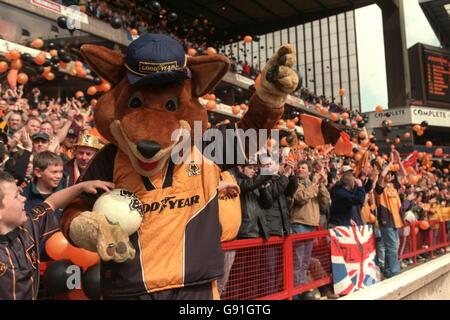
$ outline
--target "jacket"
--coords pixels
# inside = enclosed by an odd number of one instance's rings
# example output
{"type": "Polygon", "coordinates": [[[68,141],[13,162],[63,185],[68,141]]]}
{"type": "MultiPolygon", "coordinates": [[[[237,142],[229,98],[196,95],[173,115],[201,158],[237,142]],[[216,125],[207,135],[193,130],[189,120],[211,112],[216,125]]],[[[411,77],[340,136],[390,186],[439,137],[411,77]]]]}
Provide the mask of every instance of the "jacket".
{"type": "Polygon", "coordinates": [[[280,176],[273,176],[268,187],[260,189],[260,202],[263,207],[268,230],[270,235],[278,236],[282,236],[290,234],[290,227],[287,197],[293,197],[298,185],[297,178],[294,176],[287,177],[282,175],[280,176]]]}
{"type": "Polygon", "coordinates": [[[267,240],[270,236],[267,226],[266,219],[261,204],[260,193],[258,188],[270,180],[272,176],[266,175],[258,175],[252,178],[251,178],[240,172],[234,171],[235,176],[241,192],[240,199],[241,203],[242,217],[241,225],[238,234],[238,238],[252,238],[263,237],[267,240]]]}
{"type": "Polygon", "coordinates": [[[353,190],[347,190],[340,181],[334,186],[331,192],[331,201],[330,223],[339,226],[351,226],[351,219],[358,225],[364,225],[363,221],[361,217],[361,209],[365,202],[365,198],[366,192],[370,191],[372,187],[372,181],[369,179],[365,186],[356,188],[353,190]]]}
{"type": "Polygon", "coordinates": [[[320,204],[327,205],[330,200],[330,194],[324,185],[319,186],[312,185],[310,179],[301,179],[298,184],[298,187],[293,197],[294,199],[293,207],[290,213],[290,219],[291,223],[300,224],[317,227],[320,223],[320,204]]]}

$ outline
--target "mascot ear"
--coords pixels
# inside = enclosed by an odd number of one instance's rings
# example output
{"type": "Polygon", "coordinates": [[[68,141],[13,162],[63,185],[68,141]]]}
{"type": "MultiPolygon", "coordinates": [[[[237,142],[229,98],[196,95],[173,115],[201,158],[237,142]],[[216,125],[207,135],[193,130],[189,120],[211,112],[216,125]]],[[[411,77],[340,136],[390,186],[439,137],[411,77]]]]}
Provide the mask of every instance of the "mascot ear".
{"type": "Polygon", "coordinates": [[[92,70],[100,76],[113,84],[117,84],[122,79],[125,74],[124,60],[122,54],[102,46],[85,44],[81,48],[81,53],[85,60],[89,65],[92,70]]]}
{"type": "Polygon", "coordinates": [[[199,97],[211,91],[221,80],[229,69],[230,62],[225,56],[219,55],[208,55],[204,56],[188,57],[187,61],[187,65],[192,74],[193,89],[192,92],[193,96],[199,97]]]}

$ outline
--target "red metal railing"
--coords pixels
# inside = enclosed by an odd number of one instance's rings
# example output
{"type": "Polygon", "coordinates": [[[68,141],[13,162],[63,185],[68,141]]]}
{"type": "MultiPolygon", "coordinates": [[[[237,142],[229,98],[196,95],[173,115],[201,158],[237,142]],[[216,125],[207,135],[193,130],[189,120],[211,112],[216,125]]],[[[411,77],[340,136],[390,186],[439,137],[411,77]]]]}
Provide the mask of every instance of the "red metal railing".
{"type": "MultiPolygon", "coordinates": [[[[226,243],[222,246],[225,253],[225,277],[218,282],[222,300],[272,299],[290,299],[303,292],[326,285],[332,284],[331,261],[331,253],[328,239],[330,231],[319,231],[310,233],[294,234],[284,238],[273,237],[266,241],[262,239],[253,239],[237,240],[226,243]],[[302,269],[298,262],[303,259],[298,255],[311,257],[305,261],[302,269]]],[[[418,228],[419,222],[406,226],[400,230],[399,255],[401,260],[411,258],[416,265],[418,256],[427,254],[433,259],[436,250],[443,249],[450,245],[450,241],[447,231],[445,222],[435,221],[429,221],[431,227],[425,231],[418,228]]]]}
{"type": "MultiPolygon", "coordinates": [[[[329,241],[329,230],[291,235],[287,237],[272,237],[266,241],[261,238],[237,240],[223,243],[222,247],[225,254],[224,277],[218,281],[219,291],[223,300],[251,300],[255,299],[270,300],[292,299],[297,295],[306,291],[332,284],[331,261],[331,255],[329,241]]],[[[418,228],[418,222],[400,229],[399,254],[400,260],[412,258],[413,264],[417,264],[417,257],[426,254],[433,259],[436,250],[443,249],[450,245],[450,238],[447,232],[446,223],[438,221],[430,221],[430,228],[425,231],[418,228]]],[[[41,276],[47,265],[43,263],[41,267],[41,276]]]]}

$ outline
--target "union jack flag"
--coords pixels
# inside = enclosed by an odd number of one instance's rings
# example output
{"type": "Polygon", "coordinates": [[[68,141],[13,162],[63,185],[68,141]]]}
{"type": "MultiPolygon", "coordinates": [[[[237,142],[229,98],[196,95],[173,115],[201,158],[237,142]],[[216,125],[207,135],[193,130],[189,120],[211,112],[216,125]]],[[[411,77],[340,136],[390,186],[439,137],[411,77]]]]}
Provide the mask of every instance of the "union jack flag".
{"type": "Polygon", "coordinates": [[[341,295],[346,295],[358,290],[372,285],[378,282],[380,277],[379,270],[375,263],[375,256],[376,252],[373,228],[371,225],[367,225],[357,226],[355,225],[350,227],[337,227],[330,229],[331,241],[331,257],[334,288],[335,293],[341,295]]]}

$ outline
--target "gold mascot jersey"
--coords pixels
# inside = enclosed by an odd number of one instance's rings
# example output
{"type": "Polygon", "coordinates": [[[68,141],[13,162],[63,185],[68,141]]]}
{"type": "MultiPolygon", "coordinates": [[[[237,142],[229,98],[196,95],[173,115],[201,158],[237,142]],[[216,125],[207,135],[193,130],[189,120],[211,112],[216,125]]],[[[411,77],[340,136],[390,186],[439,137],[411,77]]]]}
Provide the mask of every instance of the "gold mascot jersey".
{"type": "MultiPolygon", "coordinates": [[[[211,282],[223,275],[223,254],[221,248],[221,239],[222,229],[219,222],[217,188],[219,182],[221,169],[226,170],[225,166],[220,167],[204,157],[201,164],[186,163],[175,165],[171,161],[164,171],[150,179],[139,175],[133,168],[127,155],[121,151],[115,145],[109,144],[96,155],[82,179],[83,181],[95,179],[113,181],[117,188],[124,188],[136,194],[144,204],[144,216],[139,231],[129,237],[136,251],[136,259],[123,263],[101,262],[101,284],[103,297],[122,297],[131,296],[211,282]]],[[[94,202],[99,195],[90,195],[84,194],[84,198],[94,202]]],[[[192,151],[199,153],[194,146],[192,151]]]]}

